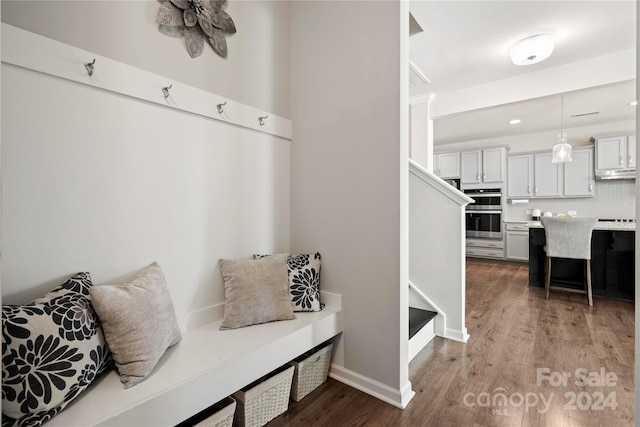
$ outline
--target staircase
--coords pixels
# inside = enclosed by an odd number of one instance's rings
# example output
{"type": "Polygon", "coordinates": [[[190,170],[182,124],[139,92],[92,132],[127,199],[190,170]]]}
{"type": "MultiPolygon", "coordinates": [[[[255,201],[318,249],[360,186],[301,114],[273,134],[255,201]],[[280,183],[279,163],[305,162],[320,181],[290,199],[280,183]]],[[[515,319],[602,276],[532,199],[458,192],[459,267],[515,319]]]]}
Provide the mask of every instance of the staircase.
{"type": "Polygon", "coordinates": [[[474,201],[413,161],[409,160],[409,293],[408,304],[410,312],[410,324],[408,356],[410,360],[426,346],[435,335],[443,338],[466,342],[469,337],[465,325],[465,206],[474,201]]]}
{"type": "Polygon", "coordinates": [[[416,334],[434,318],[437,314],[437,312],[411,307],[409,309],[409,339],[413,338],[416,334]]]}
{"type": "Polygon", "coordinates": [[[413,307],[409,307],[409,360],[412,360],[422,348],[423,348],[432,340],[435,335],[434,320],[437,314],[436,312],[413,307]]]}

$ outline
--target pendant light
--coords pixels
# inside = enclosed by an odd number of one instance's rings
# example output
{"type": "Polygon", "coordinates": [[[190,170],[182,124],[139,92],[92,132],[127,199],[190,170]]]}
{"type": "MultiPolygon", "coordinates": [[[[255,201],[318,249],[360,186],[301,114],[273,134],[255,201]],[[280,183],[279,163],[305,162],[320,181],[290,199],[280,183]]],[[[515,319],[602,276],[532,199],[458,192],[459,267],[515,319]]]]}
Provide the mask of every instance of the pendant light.
{"type": "Polygon", "coordinates": [[[564,102],[564,98],[562,95],[561,100],[561,130],[558,136],[557,144],[553,147],[552,156],[552,163],[572,162],[572,149],[571,145],[567,143],[567,134],[564,130],[563,124],[564,102]]]}

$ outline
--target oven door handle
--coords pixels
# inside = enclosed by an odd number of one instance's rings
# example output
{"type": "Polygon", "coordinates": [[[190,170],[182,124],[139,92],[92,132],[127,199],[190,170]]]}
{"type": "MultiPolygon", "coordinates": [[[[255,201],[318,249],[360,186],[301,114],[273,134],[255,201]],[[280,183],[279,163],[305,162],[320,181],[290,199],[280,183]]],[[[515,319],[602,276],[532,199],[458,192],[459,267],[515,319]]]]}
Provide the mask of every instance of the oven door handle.
{"type": "Polygon", "coordinates": [[[485,198],[496,197],[500,197],[503,195],[500,193],[465,193],[466,196],[473,198],[485,198]]]}
{"type": "Polygon", "coordinates": [[[468,214],[500,214],[503,212],[500,210],[466,210],[465,212],[468,214]]]}

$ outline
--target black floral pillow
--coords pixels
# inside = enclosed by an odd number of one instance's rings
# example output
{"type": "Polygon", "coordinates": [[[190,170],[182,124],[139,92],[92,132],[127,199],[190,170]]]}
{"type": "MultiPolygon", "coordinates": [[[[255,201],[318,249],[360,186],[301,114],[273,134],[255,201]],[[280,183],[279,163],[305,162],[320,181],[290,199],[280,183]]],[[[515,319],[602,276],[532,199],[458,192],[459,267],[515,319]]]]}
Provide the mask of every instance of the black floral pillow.
{"type": "Polygon", "coordinates": [[[3,425],[38,426],[52,418],[85,389],[112,361],[98,319],[89,299],[89,289],[92,285],[89,273],[78,273],[43,297],[25,305],[2,305],[2,399],[3,425]]]}
{"type": "MultiPolygon", "coordinates": [[[[321,311],[324,306],[321,302],[319,290],[320,284],[320,272],[321,258],[320,253],[316,252],[315,254],[308,254],[288,255],[287,259],[289,286],[289,290],[294,312],[304,312],[321,311]]],[[[254,258],[261,258],[269,255],[254,255],[254,258]]]]}

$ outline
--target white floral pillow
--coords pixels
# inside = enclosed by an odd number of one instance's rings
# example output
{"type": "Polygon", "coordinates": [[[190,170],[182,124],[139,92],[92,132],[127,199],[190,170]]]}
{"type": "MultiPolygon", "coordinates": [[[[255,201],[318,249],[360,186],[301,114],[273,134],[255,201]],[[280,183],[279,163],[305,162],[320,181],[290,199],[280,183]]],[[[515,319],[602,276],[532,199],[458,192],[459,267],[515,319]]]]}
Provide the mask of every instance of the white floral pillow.
{"type": "MultiPolygon", "coordinates": [[[[294,312],[306,312],[321,311],[324,306],[321,302],[319,290],[320,286],[320,278],[321,256],[319,252],[312,254],[287,255],[287,259],[289,286],[289,290],[294,312]]],[[[254,258],[261,258],[270,255],[254,255],[254,258]]]]}
{"type": "Polygon", "coordinates": [[[107,348],[98,318],[89,299],[89,290],[92,285],[89,273],[78,273],[43,297],[25,305],[2,305],[2,400],[3,426],[10,424],[37,426],[52,418],[81,393],[111,362],[111,356],[107,348]]]}

